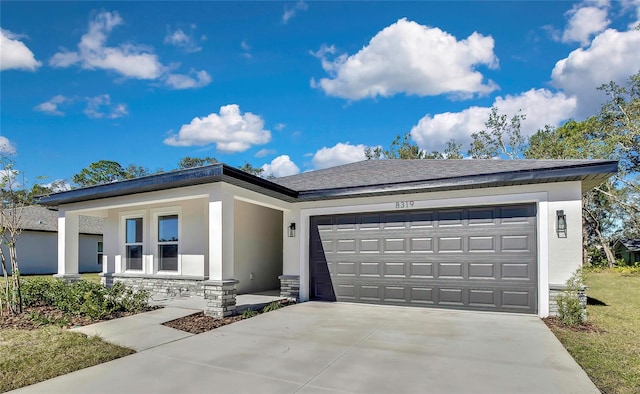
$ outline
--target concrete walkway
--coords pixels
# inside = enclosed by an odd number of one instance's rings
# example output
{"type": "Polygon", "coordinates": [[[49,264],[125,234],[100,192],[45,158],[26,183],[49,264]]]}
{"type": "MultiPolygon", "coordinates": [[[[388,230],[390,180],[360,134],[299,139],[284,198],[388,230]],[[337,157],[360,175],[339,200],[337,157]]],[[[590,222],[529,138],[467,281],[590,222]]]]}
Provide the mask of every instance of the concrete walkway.
{"type": "MultiPolygon", "coordinates": [[[[194,335],[189,333],[161,325],[169,321],[202,311],[206,307],[206,302],[203,298],[193,297],[188,297],[171,300],[161,300],[153,303],[164,308],[135,315],[85,326],[74,328],[70,331],[80,332],[90,336],[96,335],[109,342],[131,348],[137,351],[141,351],[188,337],[194,335]]],[[[271,293],[262,294],[248,294],[236,296],[237,310],[242,311],[249,308],[260,308],[268,303],[282,299],[279,295],[271,293]]]]}
{"type": "Polygon", "coordinates": [[[540,319],[535,316],[332,303],[307,302],[257,316],[201,334],[178,340],[107,363],[89,368],[21,389],[20,393],[332,393],[599,393],[597,389],[540,319]]]}

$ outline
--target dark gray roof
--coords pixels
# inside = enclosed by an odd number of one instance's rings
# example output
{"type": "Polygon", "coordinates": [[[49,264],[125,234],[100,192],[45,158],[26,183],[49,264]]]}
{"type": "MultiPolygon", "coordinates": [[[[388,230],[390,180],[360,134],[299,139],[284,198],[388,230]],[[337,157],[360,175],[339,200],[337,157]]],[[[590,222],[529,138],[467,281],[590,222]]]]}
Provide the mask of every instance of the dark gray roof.
{"type": "MultiPolygon", "coordinates": [[[[46,208],[41,206],[29,206],[22,208],[21,216],[22,230],[42,231],[57,232],[58,212],[46,208]]],[[[79,232],[87,234],[103,234],[103,219],[98,217],[80,216],[79,219],[79,232]]]]}
{"type": "Polygon", "coordinates": [[[41,199],[40,204],[52,206],[68,203],[119,196],[222,181],[286,201],[318,200],[373,195],[409,193],[555,182],[572,181],[582,181],[584,191],[600,183],[617,171],[617,162],[605,160],[370,160],[269,180],[260,178],[220,163],[207,166],[176,171],[53,194],[41,199]]]}
{"type": "Polygon", "coordinates": [[[604,160],[475,160],[375,160],[363,161],[276,179],[274,182],[299,192],[299,199],[337,198],[358,191],[361,195],[384,192],[395,193],[446,190],[577,180],[583,181],[586,191],[617,171],[617,162],[604,160]]]}
{"type": "Polygon", "coordinates": [[[640,239],[619,239],[618,242],[624,246],[627,250],[635,252],[640,252],[640,239]]]}

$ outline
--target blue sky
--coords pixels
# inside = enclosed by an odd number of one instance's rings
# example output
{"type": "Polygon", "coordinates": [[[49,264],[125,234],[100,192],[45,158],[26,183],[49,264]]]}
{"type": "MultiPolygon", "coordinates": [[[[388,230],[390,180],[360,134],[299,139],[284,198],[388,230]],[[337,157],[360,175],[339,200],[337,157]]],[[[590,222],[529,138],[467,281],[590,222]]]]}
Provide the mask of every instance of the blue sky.
{"type": "Polygon", "coordinates": [[[171,171],[184,156],[210,156],[234,166],[248,162],[272,175],[281,176],[364,159],[365,147],[388,146],[396,135],[408,133],[423,149],[438,150],[452,137],[468,149],[471,133],[481,129],[493,104],[506,114],[525,113],[524,133],[531,134],[546,124],[557,125],[568,119],[581,119],[596,113],[603,99],[596,87],[612,79],[620,83],[640,68],[640,0],[610,2],[520,1],[430,2],[147,2],[1,2],[0,89],[0,151],[13,156],[17,166],[32,183],[39,176],[67,180],[92,162],[103,159],[171,171]]]}

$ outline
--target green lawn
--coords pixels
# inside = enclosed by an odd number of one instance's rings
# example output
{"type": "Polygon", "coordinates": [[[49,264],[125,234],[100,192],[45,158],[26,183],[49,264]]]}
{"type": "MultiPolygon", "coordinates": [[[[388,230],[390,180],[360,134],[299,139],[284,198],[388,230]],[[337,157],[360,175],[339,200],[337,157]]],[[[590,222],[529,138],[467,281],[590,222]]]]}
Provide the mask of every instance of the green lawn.
{"type": "Polygon", "coordinates": [[[555,334],[603,393],[640,393],[640,273],[626,274],[609,271],[585,273],[585,284],[589,287],[588,296],[607,305],[587,305],[588,321],[598,329],[594,332],[557,328],[552,329],[555,334]]]}
{"type": "Polygon", "coordinates": [[[0,330],[0,377],[0,393],[32,384],[81,369],[135,353],[133,350],[107,343],[96,337],[87,337],[83,334],[75,333],[55,327],[47,327],[42,329],[32,330],[24,330],[6,329],[0,330]]]}

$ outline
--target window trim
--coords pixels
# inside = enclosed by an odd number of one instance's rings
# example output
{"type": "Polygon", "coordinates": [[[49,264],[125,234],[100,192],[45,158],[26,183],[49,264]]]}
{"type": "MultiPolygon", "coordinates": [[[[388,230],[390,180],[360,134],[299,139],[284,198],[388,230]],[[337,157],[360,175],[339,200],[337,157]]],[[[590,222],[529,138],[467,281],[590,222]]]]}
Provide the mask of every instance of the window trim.
{"type": "Polygon", "coordinates": [[[151,209],[151,229],[150,233],[153,258],[153,274],[172,275],[182,275],[182,210],[181,206],[173,206],[171,207],[167,207],[151,209]],[[163,216],[174,216],[174,215],[178,217],[178,242],[162,242],[158,241],[159,223],[159,218],[163,216]],[[171,245],[176,243],[178,247],[177,264],[177,271],[161,270],[159,268],[159,245],[171,245]]]}
{"type": "Polygon", "coordinates": [[[147,273],[147,266],[146,257],[148,253],[147,245],[148,245],[147,239],[148,231],[146,230],[147,216],[146,210],[138,210],[134,211],[121,212],[120,216],[120,222],[121,228],[120,235],[121,259],[121,263],[120,272],[129,273],[147,273]],[[142,219],[142,242],[130,243],[126,243],[126,223],[128,219],[142,219]],[[140,270],[127,268],[127,245],[138,245],[142,246],[142,266],[140,270]]]}
{"type": "Polygon", "coordinates": [[[102,265],[103,264],[104,248],[104,241],[97,241],[97,263],[98,265],[102,265]]]}

